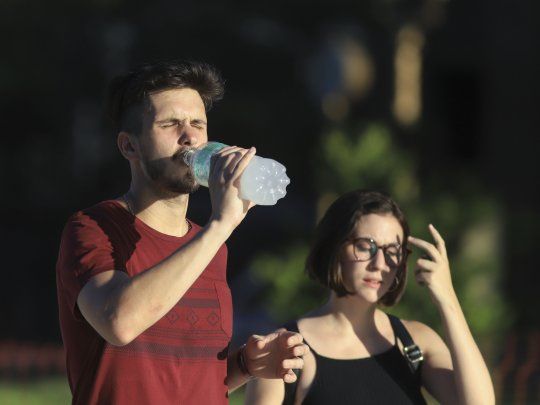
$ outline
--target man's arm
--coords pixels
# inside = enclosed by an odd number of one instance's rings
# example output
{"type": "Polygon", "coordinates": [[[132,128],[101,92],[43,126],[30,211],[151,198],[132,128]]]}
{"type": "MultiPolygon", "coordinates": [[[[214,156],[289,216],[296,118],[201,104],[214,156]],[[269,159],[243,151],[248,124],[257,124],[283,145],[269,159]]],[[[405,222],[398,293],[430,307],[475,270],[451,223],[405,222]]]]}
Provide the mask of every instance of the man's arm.
{"type": "Polygon", "coordinates": [[[212,161],[211,175],[209,180],[213,211],[210,221],[193,239],[170,256],[153,267],[131,278],[124,273],[113,269],[99,274],[89,280],[78,295],[77,303],[83,316],[102,337],[110,343],[116,345],[126,345],[160,319],[177,303],[204,270],[220,248],[253,205],[238,198],[238,179],[255,152],[254,148],[249,151],[234,147],[222,149],[212,161]]]}
{"type": "Polygon", "coordinates": [[[279,379],[287,383],[296,382],[296,376],[292,369],[303,369],[303,356],[309,351],[309,347],[303,343],[303,337],[298,333],[287,331],[283,328],[265,336],[252,335],[243,347],[229,355],[228,362],[227,384],[230,393],[253,378],[279,379]]]}

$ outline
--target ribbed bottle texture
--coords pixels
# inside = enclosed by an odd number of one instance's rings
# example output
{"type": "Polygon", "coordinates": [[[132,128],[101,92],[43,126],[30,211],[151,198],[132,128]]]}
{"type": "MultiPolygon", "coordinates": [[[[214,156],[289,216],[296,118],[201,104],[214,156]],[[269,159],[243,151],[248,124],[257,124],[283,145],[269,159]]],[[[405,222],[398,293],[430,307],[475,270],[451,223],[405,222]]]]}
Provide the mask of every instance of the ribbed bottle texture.
{"type": "MultiPolygon", "coordinates": [[[[286,173],[286,168],[280,163],[272,159],[264,158],[258,156],[254,156],[242,174],[240,181],[240,197],[253,202],[258,205],[274,205],[278,200],[286,195],[286,188],[290,181],[286,173]]],[[[202,185],[208,187],[208,180],[210,168],[210,162],[211,156],[226,146],[225,144],[214,142],[209,142],[196,149],[188,151],[184,156],[184,160],[188,166],[192,169],[197,182],[202,185]]]]}

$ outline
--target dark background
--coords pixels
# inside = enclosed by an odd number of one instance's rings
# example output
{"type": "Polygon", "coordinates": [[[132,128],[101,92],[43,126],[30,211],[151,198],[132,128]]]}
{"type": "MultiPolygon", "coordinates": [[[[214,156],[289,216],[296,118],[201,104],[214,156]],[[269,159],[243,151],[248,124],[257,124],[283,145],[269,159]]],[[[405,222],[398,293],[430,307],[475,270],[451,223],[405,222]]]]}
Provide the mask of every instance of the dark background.
{"type": "MultiPolygon", "coordinates": [[[[217,66],[227,81],[226,96],[209,114],[209,134],[212,139],[248,147],[255,144],[261,156],[273,157],[285,164],[292,181],[287,197],[272,208],[256,207],[229,240],[229,270],[232,286],[254,255],[308,234],[315,224],[318,184],[310,169],[317,165],[315,147],[323,141],[324,129],[336,125],[346,126],[348,121],[334,122],[322,113],[320,96],[340,78],[333,73],[331,60],[319,69],[316,62],[333,34],[347,33],[360,40],[370,52],[376,74],[367,96],[350,104],[349,116],[385,122],[393,130],[394,140],[402,149],[415,151],[422,176],[446,183],[450,193],[454,184],[468,179],[455,173],[474,173],[502,207],[503,241],[501,246],[504,272],[501,291],[516,315],[512,328],[520,333],[539,329],[538,307],[540,219],[539,99],[540,83],[540,2],[490,0],[266,1],[130,2],[122,0],[40,2],[36,1],[1,1],[0,6],[0,125],[3,133],[0,154],[2,194],[0,243],[2,247],[3,281],[0,285],[1,340],[59,343],[54,269],[61,231],[68,216],[79,209],[124,193],[129,185],[129,167],[116,150],[115,139],[104,119],[103,103],[108,80],[132,66],[149,61],[182,58],[202,60],[217,66]],[[392,114],[391,104],[394,91],[393,61],[396,35],[401,26],[413,23],[425,34],[422,58],[422,112],[415,125],[401,126],[392,114]]],[[[204,225],[211,208],[206,189],[199,191],[190,202],[190,217],[204,225]]]]}

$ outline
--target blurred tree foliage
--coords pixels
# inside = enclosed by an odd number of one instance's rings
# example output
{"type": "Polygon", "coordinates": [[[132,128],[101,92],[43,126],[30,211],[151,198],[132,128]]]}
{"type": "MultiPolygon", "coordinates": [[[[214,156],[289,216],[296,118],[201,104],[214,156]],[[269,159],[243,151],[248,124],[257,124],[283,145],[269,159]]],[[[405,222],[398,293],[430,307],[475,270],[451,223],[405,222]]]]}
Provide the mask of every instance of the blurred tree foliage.
{"type": "MultiPolygon", "coordinates": [[[[413,235],[430,240],[427,224],[433,223],[445,238],[449,253],[454,286],[473,332],[485,350],[492,355],[498,340],[492,338],[508,328],[512,319],[499,290],[499,280],[502,272],[501,257],[501,228],[498,203],[486,193],[471,173],[465,175],[456,169],[452,172],[457,179],[441,178],[439,173],[419,173],[419,157],[396,144],[389,129],[382,124],[373,123],[354,131],[333,128],[322,138],[313,170],[320,194],[318,202],[319,218],[338,195],[356,188],[366,188],[386,191],[397,200],[407,215],[413,235]]],[[[252,263],[251,272],[266,285],[264,297],[268,312],[280,323],[299,316],[325,301],[328,293],[307,277],[303,269],[308,250],[308,234],[305,239],[283,247],[280,253],[259,255],[252,263]]],[[[409,274],[407,290],[401,302],[389,311],[403,318],[420,320],[442,331],[436,308],[431,303],[427,291],[417,285],[412,275],[418,255],[415,251],[409,261],[409,274]]]]}

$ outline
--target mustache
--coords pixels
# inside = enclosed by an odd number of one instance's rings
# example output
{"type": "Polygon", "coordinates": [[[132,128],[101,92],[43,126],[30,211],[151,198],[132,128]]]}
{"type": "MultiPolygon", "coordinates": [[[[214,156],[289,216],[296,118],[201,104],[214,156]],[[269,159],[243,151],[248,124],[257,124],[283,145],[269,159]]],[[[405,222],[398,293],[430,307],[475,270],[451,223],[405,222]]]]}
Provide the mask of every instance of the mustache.
{"type": "Polygon", "coordinates": [[[172,160],[174,161],[178,161],[185,164],[184,159],[185,154],[189,151],[194,149],[196,148],[188,147],[187,148],[181,149],[175,152],[172,156],[172,160]]]}

